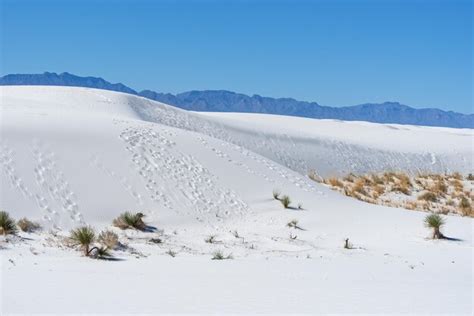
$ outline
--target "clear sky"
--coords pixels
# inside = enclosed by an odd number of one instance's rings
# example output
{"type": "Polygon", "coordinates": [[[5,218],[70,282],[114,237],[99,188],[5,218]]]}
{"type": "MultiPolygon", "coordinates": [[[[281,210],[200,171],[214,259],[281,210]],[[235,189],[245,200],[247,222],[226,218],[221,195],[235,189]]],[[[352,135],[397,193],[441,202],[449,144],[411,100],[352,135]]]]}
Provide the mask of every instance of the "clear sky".
{"type": "Polygon", "coordinates": [[[397,101],[416,107],[436,107],[468,113],[473,113],[473,46],[473,1],[401,0],[263,1],[216,1],[76,0],[1,0],[1,74],[16,73],[69,72],[80,75],[98,76],[113,82],[121,82],[137,90],[146,89],[173,93],[196,89],[221,89],[273,97],[291,97],[333,106],[351,105],[369,102],[397,101]]]}

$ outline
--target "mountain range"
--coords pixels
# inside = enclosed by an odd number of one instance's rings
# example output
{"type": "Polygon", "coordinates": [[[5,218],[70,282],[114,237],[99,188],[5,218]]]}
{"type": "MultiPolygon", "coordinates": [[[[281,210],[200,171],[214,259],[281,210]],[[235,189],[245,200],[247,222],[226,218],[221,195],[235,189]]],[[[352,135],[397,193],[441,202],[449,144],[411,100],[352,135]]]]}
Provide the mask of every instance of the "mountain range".
{"type": "Polygon", "coordinates": [[[190,91],[177,94],[162,93],[149,90],[137,91],[121,83],[111,83],[101,78],[77,76],[66,72],[59,74],[51,72],[46,72],[42,74],[9,74],[0,78],[0,85],[42,85],[86,87],[116,91],[137,95],[188,110],[197,111],[220,112],[240,112],[273,114],[325,119],[335,119],[351,121],[364,121],[380,123],[389,123],[462,128],[474,128],[474,114],[465,114],[432,108],[415,108],[395,102],[375,103],[369,103],[351,106],[337,107],[322,106],[315,102],[300,101],[290,98],[278,98],[264,97],[257,95],[250,96],[225,90],[216,90],[190,91]]]}

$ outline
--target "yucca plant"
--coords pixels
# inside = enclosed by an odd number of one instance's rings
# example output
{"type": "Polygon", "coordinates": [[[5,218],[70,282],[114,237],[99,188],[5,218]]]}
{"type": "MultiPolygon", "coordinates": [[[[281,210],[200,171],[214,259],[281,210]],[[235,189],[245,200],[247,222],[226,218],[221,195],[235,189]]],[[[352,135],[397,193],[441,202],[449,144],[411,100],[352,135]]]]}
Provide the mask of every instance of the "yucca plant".
{"type": "Polygon", "coordinates": [[[288,195],[284,195],[280,200],[280,201],[286,210],[286,208],[289,208],[291,201],[290,197],[288,195]]]}
{"type": "Polygon", "coordinates": [[[118,218],[114,219],[113,224],[115,226],[122,229],[134,228],[140,230],[146,230],[146,225],[143,221],[142,219],[145,215],[142,213],[136,213],[126,212],[121,214],[118,218]]]}
{"type": "Polygon", "coordinates": [[[15,221],[10,217],[9,213],[8,213],[4,211],[0,211],[0,234],[2,234],[5,236],[9,234],[16,234],[17,232],[17,228],[15,224],[15,221]]]}
{"type": "Polygon", "coordinates": [[[76,245],[80,245],[84,252],[85,257],[90,255],[90,251],[89,250],[90,246],[95,240],[95,234],[94,229],[88,226],[84,226],[78,228],[71,231],[71,235],[70,238],[72,242],[76,245]]]}
{"type": "Polygon", "coordinates": [[[274,189],[272,193],[273,197],[275,200],[279,200],[279,197],[281,193],[278,189],[274,189]]]}
{"type": "Polygon", "coordinates": [[[218,260],[233,259],[232,253],[226,256],[225,256],[222,251],[218,250],[219,251],[214,252],[212,259],[213,260],[218,260]]]}
{"type": "Polygon", "coordinates": [[[433,229],[433,234],[432,238],[435,239],[439,239],[444,238],[444,236],[441,232],[440,230],[443,225],[444,227],[445,221],[440,215],[436,214],[431,214],[426,216],[424,222],[426,227],[433,229]]]}
{"type": "Polygon", "coordinates": [[[91,253],[93,252],[93,254],[94,258],[99,259],[107,259],[112,257],[110,253],[109,248],[105,246],[100,246],[102,247],[95,247],[89,252],[91,253]],[[94,250],[94,252],[92,251],[94,250]]]}

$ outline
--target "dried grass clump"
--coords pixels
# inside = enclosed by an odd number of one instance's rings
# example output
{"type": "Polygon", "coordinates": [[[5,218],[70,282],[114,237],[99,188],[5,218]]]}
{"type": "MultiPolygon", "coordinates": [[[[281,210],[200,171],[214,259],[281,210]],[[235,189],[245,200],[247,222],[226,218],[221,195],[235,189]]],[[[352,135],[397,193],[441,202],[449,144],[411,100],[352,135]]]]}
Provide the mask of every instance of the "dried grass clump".
{"type": "Polygon", "coordinates": [[[433,186],[432,187],[430,191],[431,191],[439,195],[443,195],[447,193],[448,188],[444,181],[445,180],[437,180],[433,186]]]}
{"type": "Polygon", "coordinates": [[[136,213],[126,212],[124,213],[123,213],[117,218],[113,220],[113,225],[121,229],[130,229],[134,228],[135,229],[144,231],[147,227],[145,223],[144,223],[142,219],[145,216],[141,213],[136,213]]]}
{"type": "Polygon", "coordinates": [[[438,199],[437,195],[435,193],[428,191],[418,196],[418,200],[421,200],[431,202],[436,202],[438,199]]]}
{"type": "Polygon", "coordinates": [[[464,216],[471,216],[472,214],[472,208],[471,203],[467,197],[463,196],[460,201],[459,206],[461,213],[464,216]]]}
{"type": "Polygon", "coordinates": [[[464,188],[464,187],[463,183],[459,180],[453,180],[452,179],[451,184],[454,188],[454,191],[457,192],[462,192],[464,188]]]}
{"type": "Polygon", "coordinates": [[[462,180],[463,178],[462,174],[458,172],[454,172],[451,176],[451,178],[453,178],[457,180],[462,180]]]}
{"type": "Polygon", "coordinates": [[[327,179],[326,178],[325,183],[330,185],[334,187],[338,187],[342,188],[343,187],[343,183],[338,179],[334,177],[332,177],[327,179]]]}
{"type": "Polygon", "coordinates": [[[115,232],[107,230],[101,232],[98,237],[98,241],[110,249],[115,249],[118,245],[119,243],[118,236],[115,232]]]}
{"type": "Polygon", "coordinates": [[[352,191],[364,195],[366,194],[366,192],[364,188],[365,184],[365,180],[363,179],[357,179],[352,187],[352,191]]]}
{"type": "Polygon", "coordinates": [[[41,227],[38,223],[31,221],[26,218],[21,218],[23,219],[18,220],[17,225],[19,227],[21,231],[26,232],[33,232],[40,229],[41,227]]]}

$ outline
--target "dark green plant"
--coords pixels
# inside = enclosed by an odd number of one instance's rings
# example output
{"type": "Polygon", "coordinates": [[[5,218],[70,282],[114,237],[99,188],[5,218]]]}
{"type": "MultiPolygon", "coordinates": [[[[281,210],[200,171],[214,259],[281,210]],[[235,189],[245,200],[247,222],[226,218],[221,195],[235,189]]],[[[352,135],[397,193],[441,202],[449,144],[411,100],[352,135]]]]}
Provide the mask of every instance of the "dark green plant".
{"type": "Polygon", "coordinates": [[[280,201],[286,210],[287,207],[288,209],[291,203],[291,200],[289,196],[288,195],[284,195],[280,200],[280,201]]]}
{"type": "Polygon", "coordinates": [[[425,217],[424,222],[426,227],[433,229],[433,233],[432,238],[435,239],[439,239],[444,238],[444,235],[440,232],[441,227],[445,225],[445,221],[440,215],[436,214],[430,214],[425,217]]]}
{"type": "Polygon", "coordinates": [[[84,252],[85,257],[90,255],[89,247],[90,249],[91,244],[93,244],[95,240],[95,234],[94,229],[88,226],[84,226],[78,228],[71,231],[71,235],[70,238],[72,242],[76,245],[81,246],[84,252]]]}
{"type": "Polygon", "coordinates": [[[8,213],[4,211],[0,211],[0,234],[2,234],[5,236],[9,234],[16,234],[17,232],[17,228],[15,224],[15,221],[10,217],[9,213],[8,213]]]}

